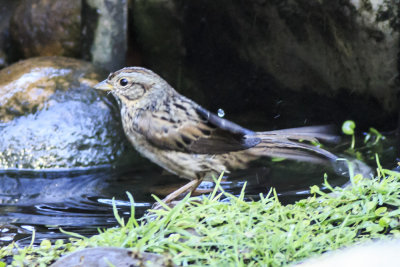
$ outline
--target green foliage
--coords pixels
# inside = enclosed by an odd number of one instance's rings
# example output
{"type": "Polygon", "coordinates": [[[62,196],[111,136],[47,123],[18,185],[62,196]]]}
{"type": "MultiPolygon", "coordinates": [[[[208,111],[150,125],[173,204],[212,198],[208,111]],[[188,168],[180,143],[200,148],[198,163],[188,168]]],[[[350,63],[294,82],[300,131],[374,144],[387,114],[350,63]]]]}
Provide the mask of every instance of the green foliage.
{"type": "Polygon", "coordinates": [[[351,143],[349,148],[345,150],[346,154],[347,154],[361,161],[366,162],[375,158],[375,153],[379,153],[383,158],[388,151],[388,147],[392,147],[388,143],[386,138],[376,129],[371,127],[368,131],[363,133],[365,137],[364,138],[363,142],[358,142],[358,145],[356,146],[355,130],[356,126],[355,122],[351,120],[348,120],[343,123],[342,128],[342,132],[347,135],[351,135],[351,143]]]}
{"type": "MultiPolygon", "coordinates": [[[[310,188],[313,196],[289,205],[282,205],[279,201],[275,190],[270,190],[267,195],[260,195],[260,201],[245,201],[243,192],[237,197],[223,191],[218,182],[214,192],[201,200],[187,197],[172,208],[166,207],[162,210],[153,210],[138,221],[132,215],[126,224],[119,214],[114,204],[114,213],[120,224],[120,228],[112,228],[89,238],[72,237],[69,244],[58,241],[50,247],[50,241],[43,241],[39,247],[18,248],[15,244],[0,249],[0,258],[13,254],[13,266],[45,266],[67,252],[88,247],[107,246],[133,248],[144,251],[170,255],[176,264],[200,266],[205,265],[266,266],[283,266],[331,250],[352,244],[380,238],[399,237],[400,199],[400,173],[382,169],[378,160],[378,176],[374,179],[367,179],[359,175],[354,176],[352,188],[332,188],[326,178],[323,186],[333,192],[325,194],[317,185],[310,188]],[[220,201],[223,196],[230,202],[220,201]],[[17,253],[12,253],[17,248],[17,253]]],[[[134,198],[129,196],[132,203],[134,198]]]]}
{"type": "Polygon", "coordinates": [[[35,266],[42,267],[47,266],[56,259],[65,253],[74,251],[78,248],[71,243],[65,244],[63,240],[56,240],[53,244],[48,240],[43,240],[39,247],[35,247],[29,246],[21,248],[17,245],[13,243],[0,249],[0,260],[8,256],[13,256],[13,260],[11,265],[5,265],[5,262],[0,261],[0,266],[4,262],[4,266],[35,266]]]}

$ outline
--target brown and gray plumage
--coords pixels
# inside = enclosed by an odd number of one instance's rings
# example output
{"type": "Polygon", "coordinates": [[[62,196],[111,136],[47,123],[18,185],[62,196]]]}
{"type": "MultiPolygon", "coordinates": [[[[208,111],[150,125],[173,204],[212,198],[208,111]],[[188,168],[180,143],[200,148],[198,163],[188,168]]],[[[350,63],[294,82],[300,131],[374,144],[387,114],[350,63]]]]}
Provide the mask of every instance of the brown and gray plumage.
{"type": "Polygon", "coordinates": [[[248,163],[262,156],[277,157],[321,163],[335,160],[336,156],[327,151],[306,143],[318,140],[333,141],[337,138],[329,133],[329,129],[325,126],[307,127],[265,132],[254,132],[213,114],[191,100],[179,94],[164,80],[152,71],[137,67],[128,67],[110,74],[108,79],[96,85],[95,89],[111,91],[119,103],[121,110],[122,123],[127,137],[137,151],[155,163],[178,176],[192,180],[209,179],[213,176],[217,176],[222,172],[226,173],[231,170],[245,168],[248,163]]]}

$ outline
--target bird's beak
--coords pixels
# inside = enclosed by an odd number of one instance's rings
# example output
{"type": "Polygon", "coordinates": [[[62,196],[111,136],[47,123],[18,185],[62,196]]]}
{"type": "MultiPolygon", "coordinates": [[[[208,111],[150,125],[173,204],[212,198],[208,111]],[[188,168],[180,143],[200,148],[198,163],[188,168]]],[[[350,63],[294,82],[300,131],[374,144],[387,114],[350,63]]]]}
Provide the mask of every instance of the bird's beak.
{"type": "Polygon", "coordinates": [[[107,80],[104,80],[93,87],[94,89],[106,91],[111,91],[113,89],[112,84],[111,86],[108,82],[107,84],[107,80]]]}

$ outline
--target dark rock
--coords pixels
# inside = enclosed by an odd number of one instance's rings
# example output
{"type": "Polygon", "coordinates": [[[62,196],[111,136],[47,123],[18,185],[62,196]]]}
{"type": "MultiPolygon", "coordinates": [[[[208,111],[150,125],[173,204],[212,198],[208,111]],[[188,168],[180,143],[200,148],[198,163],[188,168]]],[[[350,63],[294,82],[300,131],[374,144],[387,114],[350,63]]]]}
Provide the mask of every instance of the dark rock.
{"type": "Polygon", "coordinates": [[[259,116],[244,116],[261,119],[264,125],[271,127],[283,127],[307,124],[340,122],[351,117],[361,126],[391,127],[395,124],[393,112],[397,107],[396,97],[398,82],[397,57],[399,45],[397,6],[386,1],[322,1],[314,0],[288,1],[219,1],[203,0],[190,2],[175,0],[134,0],[132,10],[133,29],[130,35],[135,35],[143,56],[143,64],[161,75],[179,91],[205,105],[213,111],[223,108],[229,116],[238,117],[250,110],[259,116]]]}
{"type": "Polygon", "coordinates": [[[22,61],[0,71],[0,169],[37,169],[86,167],[114,163],[127,145],[118,116],[118,112],[105,95],[91,88],[95,84],[104,78],[105,74],[89,63],[72,59],[60,57],[42,57],[22,61]]]}
{"type": "MultiPolygon", "coordinates": [[[[136,0],[132,2],[132,12],[133,26],[130,35],[135,37],[140,46],[140,48],[143,58],[143,64],[151,67],[153,71],[162,75],[165,79],[174,84],[176,89],[190,97],[195,94],[193,90],[195,86],[185,83],[191,81],[186,77],[190,74],[184,70],[185,68],[184,62],[186,54],[182,29],[184,21],[181,18],[182,14],[178,13],[177,6],[174,1],[150,0],[152,1],[136,0]],[[186,90],[188,86],[192,88],[186,90]]],[[[202,96],[203,93],[198,91],[197,96],[202,96]]]]}
{"type": "Polygon", "coordinates": [[[0,50],[0,69],[5,68],[3,67],[7,66],[7,59],[6,55],[3,50],[0,50]]]}
{"type": "Polygon", "coordinates": [[[79,57],[81,53],[81,45],[80,41],[81,31],[81,0],[75,0],[68,1],[58,0],[22,0],[12,17],[11,26],[11,35],[15,44],[22,55],[23,58],[38,56],[60,56],[79,57]]]}
{"type": "Polygon", "coordinates": [[[129,249],[109,247],[100,247],[96,248],[92,248],[86,249],[72,253],[63,257],[50,266],[53,267],[76,266],[77,267],[106,267],[110,266],[129,267],[150,266],[154,267],[171,266],[176,266],[169,257],[152,253],[140,252],[135,252],[129,249]]]}
{"type": "Polygon", "coordinates": [[[12,61],[15,57],[12,44],[11,43],[11,39],[9,30],[11,17],[18,4],[20,0],[11,1],[7,0],[0,0],[0,57],[0,69],[8,65],[8,63],[12,61]]]}

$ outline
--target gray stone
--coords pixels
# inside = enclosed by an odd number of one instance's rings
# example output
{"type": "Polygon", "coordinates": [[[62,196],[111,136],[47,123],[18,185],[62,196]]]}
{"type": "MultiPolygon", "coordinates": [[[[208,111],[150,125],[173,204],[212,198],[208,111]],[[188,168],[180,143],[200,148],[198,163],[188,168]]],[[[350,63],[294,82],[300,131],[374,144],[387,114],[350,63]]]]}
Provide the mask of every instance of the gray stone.
{"type": "Polygon", "coordinates": [[[77,267],[109,267],[107,266],[129,267],[150,266],[148,267],[176,266],[169,257],[152,253],[140,252],[136,252],[128,249],[111,247],[100,247],[96,248],[91,248],[78,251],[70,254],[63,257],[50,266],[53,267],[76,266],[77,267]]]}
{"type": "Polygon", "coordinates": [[[395,240],[378,241],[365,244],[350,246],[346,248],[328,252],[321,256],[303,262],[293,266],[302,267],[334,267],[338,266],[365,267],[374,267],[378,266],[393,267],[399,266],[398,254],[400,249],[400,241],[395,239],[395,240]]]}
{"type": "Polygon", "coordinates": [[[109,71],[114,71],[120,68],[124,67],[127,47],[127,0],[84,0],[83,3],[84,10],[83,35],[86,36],[84,40],[84,57],[87,59],[109,71]]]}

